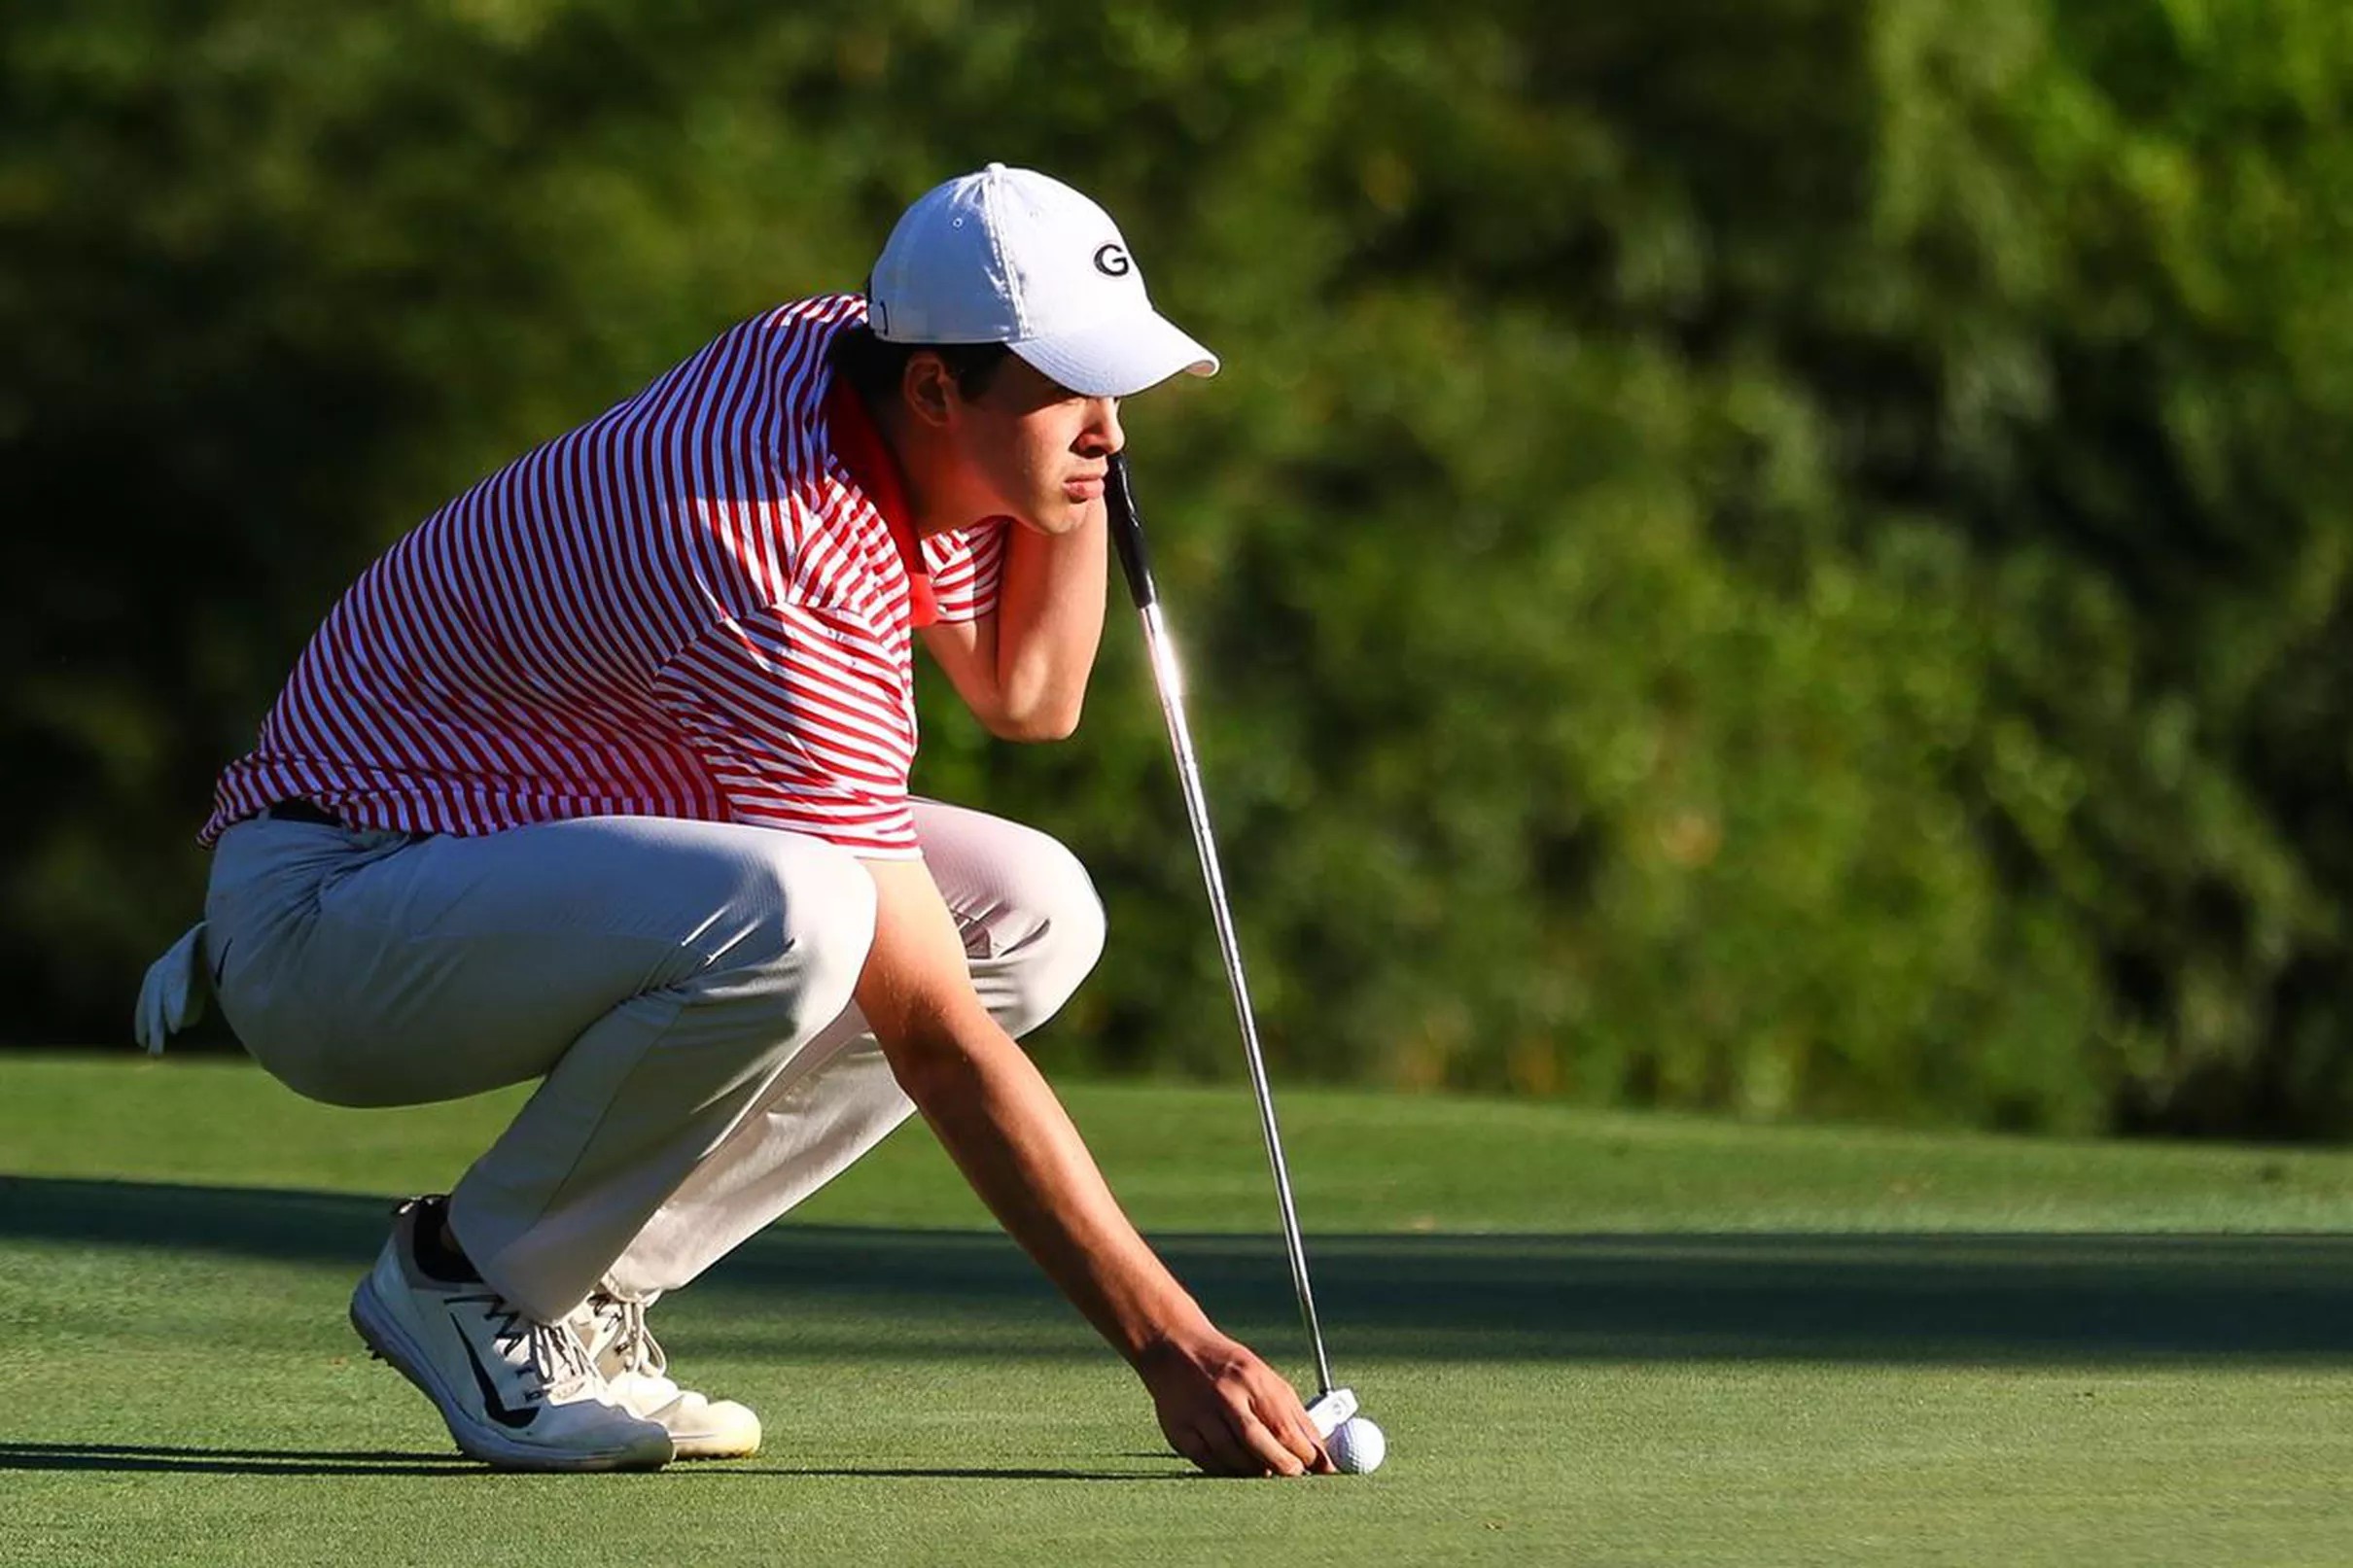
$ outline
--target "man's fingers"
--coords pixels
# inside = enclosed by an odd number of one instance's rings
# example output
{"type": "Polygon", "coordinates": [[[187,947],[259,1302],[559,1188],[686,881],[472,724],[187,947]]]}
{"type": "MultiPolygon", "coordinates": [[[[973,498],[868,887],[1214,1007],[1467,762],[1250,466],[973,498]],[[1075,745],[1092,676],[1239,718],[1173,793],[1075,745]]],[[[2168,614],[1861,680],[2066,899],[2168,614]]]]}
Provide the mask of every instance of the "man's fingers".
{"type": "Polygon", "coordinates": [[[1174,1445],[1181,1456],[1206,1473],[1212,1475],[1231,1474],[1228,1460],[1214,1437],[1214,1422],[1187,1422],[1169,1430],[1174,1445]]]}
{"type": "Polygon", "coordinates": [[[1282,1475],[1315,1472],[1333,1474],[1339,1469],[1325,1453],[1316,1434],[1316,1423],[1309,1419],[1309,1409],[1299,1402],[1299,1390],[1268,1371],[1251,1400],[1260,1421],[1266,1423],[1266,1434],[1299,1464],[1299,1472],[1282,1468],[1282,1475]]]}
{"type": "Polygon", "coordinates": [[[1214,1474],[1229,1476],[1246,1476],[1261,1474],[1266,1466],[1252,1456],[1245,1444],[1231,1431],[1227,1422],[1213,1416],[1193,1429],[1206,1456],[1196,1456],[1196,1463],[1214,1474]]]}
{"type": "Polygon", "coordinates": [[[1338,1474],[1337,1466],[1331,1459],[1303,1409],[1298,1409],[1288,1416],[1286,1438],[1292,1452],[1297,1454],[1310,1474],[1338,1474]]]}
{"type": "Polygon", "coordinates": [[[1215,1462],[1212,1452],[1197,1428],[1188,1426],[1170,1433],[1172,1444],[1181,1457],[1205,1472],[1215,1473],[1215,1462]]]}
{"type": "Polygon", "coordinates": [[[1154,1391],[1165,1434],[1184,1457],[1211,1474],[1237,1476],[1333,1474],[1338,1469],[1321,1444],[1297,1391],[1244,1346],[1220,1337],[1203,1348],[1175,1345],[1141,1362],[1138,1369],[1154,1391]]]}
{"type": "Polygon", "coordinates": [[[1272,1406],[1261,1403],[1260,1413],[1268,1428],[1308,1473],[1334,1474],[1336,1470],[1316,1434],[1313,1423],[1292,1390],[1285,1383],[1272,1406]]]}
{"type": "Polygon", "coordinates": [[[1236,1424],[1240,1436],[1257,1461],[1253,1472],[1271,1471],[1282,1477],[1303,1474],[1307,1463],[1261,1418],[1253,1408],[1246,1406],[1236,1411],[1236,1424]]]}

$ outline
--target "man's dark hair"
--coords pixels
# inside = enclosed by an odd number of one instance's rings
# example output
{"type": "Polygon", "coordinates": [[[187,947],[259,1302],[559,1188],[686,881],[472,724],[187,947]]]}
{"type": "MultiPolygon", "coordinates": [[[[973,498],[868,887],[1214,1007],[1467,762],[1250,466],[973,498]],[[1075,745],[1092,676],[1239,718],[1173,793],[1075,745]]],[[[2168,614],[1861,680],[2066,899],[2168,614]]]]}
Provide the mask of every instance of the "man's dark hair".
{"type": "Polygon", "coordinates": [[[962,396],[969,401],[981,397],[1011,351],[1001,343],[917,344],[886,341],[876,336],[869,326],[860,325],[837,333],[828,350],[831,364],[870,406],[891,406],[898,397],[905,366],[914,353],[928,351],[939,356],[962,396]]]}

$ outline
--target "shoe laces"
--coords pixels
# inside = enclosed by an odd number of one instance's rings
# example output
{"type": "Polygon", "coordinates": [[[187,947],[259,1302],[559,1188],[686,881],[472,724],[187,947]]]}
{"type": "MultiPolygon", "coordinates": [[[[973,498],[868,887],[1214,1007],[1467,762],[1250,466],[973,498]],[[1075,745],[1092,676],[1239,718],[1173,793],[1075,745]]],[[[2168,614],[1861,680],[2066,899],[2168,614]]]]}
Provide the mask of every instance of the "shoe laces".
{"type": "Polygon", "coordinates": [[[480,1298],[490,1322],[493,1345],[534,1384],[525,1395],[542,1403],[563,1404],[594,1390],[601,1380],[587,1350],[569,1322],[545,1323],[525,1316],[518,1307],[502,1297],[488,1295],[480,1298]],[[523,1350],[523,1360],[516,1362],[511,1351],[523,1350]]]}
{"type": "Polygon", "coordinates": [[[600,1357],[611,1353],[621,1372],[655,1378],[666,1377],[666,1353],[651,1334],[646,1320],[646,1304],[601,1295],[590,1303],[597,1325],[596,1354],[600,1357]]]}

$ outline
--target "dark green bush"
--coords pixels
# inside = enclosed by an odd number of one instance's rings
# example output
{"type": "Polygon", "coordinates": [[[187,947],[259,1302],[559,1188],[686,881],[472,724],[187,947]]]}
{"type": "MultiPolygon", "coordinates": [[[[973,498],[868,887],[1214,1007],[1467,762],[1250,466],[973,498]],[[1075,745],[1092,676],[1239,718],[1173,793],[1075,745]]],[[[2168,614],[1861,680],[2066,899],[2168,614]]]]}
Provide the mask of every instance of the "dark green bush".
{"type": "MultiPolygon", "coordinates": [[[[1318,5],[637,4],[522,0],[405,9],[48,2],[0,18],[0,460],[8,479],[7,578],[32,607],[4,622],[7,856],[0,936],[16,1038],[117,1038],[141,961],[195,909],[204,866],[189,836],[311,624],[365,560],[450,492],[774,299],[857,283],[894,214],[931,181],[994,157],[1048,168],[1119,213],[1164,305],[1228,356],[1226,376],[1140,401],[1129,421],[1270,1044],[1288,1072],[1792,1114],[2314,1135],[2353,1129],[2348,685],[2353,298],[2339,279],[2353,210],[2353,15],[2330,4],[1662,0],[1640,7],[1318,5]]],[[[1097,867],[1114,917],[1114,956],[1041,1048],[1056,1060],[1206,1074],[1236,1063],[1216,963],[1141,662],[1122,617],[1075,745],[1022,752],[985,744],[930,693],[923,786],[1042,821],[1097,867]]]]}

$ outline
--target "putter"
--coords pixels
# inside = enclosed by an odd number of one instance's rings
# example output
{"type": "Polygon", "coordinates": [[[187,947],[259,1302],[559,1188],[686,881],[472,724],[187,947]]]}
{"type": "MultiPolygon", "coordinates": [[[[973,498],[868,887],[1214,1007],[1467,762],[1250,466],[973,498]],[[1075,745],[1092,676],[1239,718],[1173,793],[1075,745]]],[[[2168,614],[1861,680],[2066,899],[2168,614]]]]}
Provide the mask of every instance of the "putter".
{"type": "Polygon", "coordinates": [[[1110,530],[1132,598],[1141,618],[1146,645],[1237,1016],[1277,1194],[1289,1265],[1300,1309],[1313,1347],[1318,1392],[1307,1411],[1320,1438],[1326,1439],[1359,1408],[1352,1390],[1335,1387],[1313,1296],[1303,1243],[1267,1073],[1183,704],[1182,680],[1174,645],[1165,626],[1123,455],[1109,457],[1105,495],[1110,530]]]}

